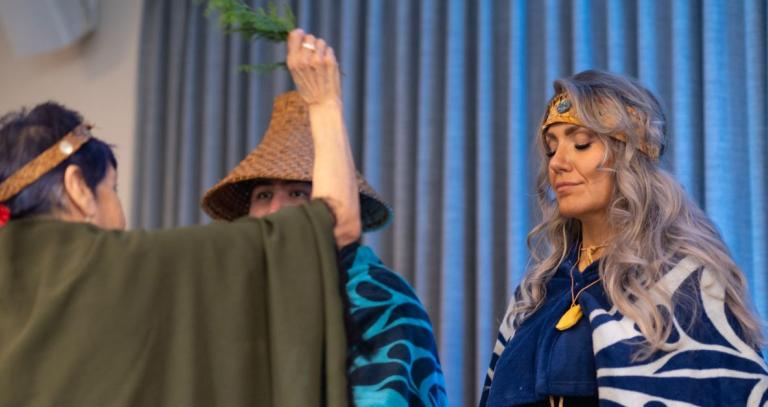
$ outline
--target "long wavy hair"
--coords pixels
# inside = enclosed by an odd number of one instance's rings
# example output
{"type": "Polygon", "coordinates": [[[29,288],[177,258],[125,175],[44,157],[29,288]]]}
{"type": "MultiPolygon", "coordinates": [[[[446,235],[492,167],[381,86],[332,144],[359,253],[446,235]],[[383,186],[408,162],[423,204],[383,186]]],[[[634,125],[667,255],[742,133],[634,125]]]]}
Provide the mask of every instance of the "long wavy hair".
{"type": "MultiPolygon", "coordinates": [[[[753,347],[763,343],[761,326],[748,301],[745,278],[731,257],[717,230],[702,210],[686,196],[681,186],[667,172],[660,168],[657,160],[638,150],[641,144],[663,151],[665,135],[665,116],[657,99],[645,88],[636,81],[610,73],[598,71],[585,71],[571,77],[558,80],[554,83],[555,95],[567,93],[577,117],[606,145],[605,169],[614,175],[614,188],[607,212],[608,220],[615,233],[600,262],[599,271],[607,296],[620,312],[637,323],[646,341],[635,356],[639,359],[646,358],[657,350],[668,349],[666,342],[672,331],[671,320],[656,306],[659,302],[669,310],[674,310],[671,295],[654,284],[682,258],[692,256],[713,273],[718,283],[725,287],[725,303],[740,325],[745,338],[753,347]],[[623,134],[626,142],[617,140],[616,134],[623,134]]],[[[546,285],[572,246],[580,244],[580,221],[561,215],[549,184],[548,165],[544,143],[539,140],[541,164],[537,177],[536,196],[542,212],[542,221],[528,234],[528,245],[532,256],[529,268],[511,305],[510,321],[515,328],[540,307],[546,297],[546,285]]],[[[688,300],[695,305],[692,294],[688,300]]]]}

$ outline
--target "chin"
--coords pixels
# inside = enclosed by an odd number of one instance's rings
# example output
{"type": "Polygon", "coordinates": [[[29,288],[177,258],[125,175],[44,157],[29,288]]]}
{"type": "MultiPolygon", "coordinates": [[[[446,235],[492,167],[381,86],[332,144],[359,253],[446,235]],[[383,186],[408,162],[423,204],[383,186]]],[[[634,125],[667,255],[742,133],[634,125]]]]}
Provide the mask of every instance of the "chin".
{"type": "Polygon", "coordinates": [[[572,217],[580,212],[576,205],[571,204],[567,198],[562,200],[558,200],[557,207],[560,215],[564,217],[572,217]]]}
{"type": "Polygon", "coordinates": [[[558,206],[559,214],[564,217],[569,218],[580,218],[589,213],[592,212],[591,208],[576,204],[576,205],[569,204],[567,201],[563,203],[559,203],[558,206]]]}
{"type": "Polygon", "coordinates": [[[596,206],[574,205],[558,205],[559,214],[563,217],[567,218],[571,218],[581,220],[588,218],[592,218],[597,215],[607,216],[606,209],[605,207],[596,206]]]}

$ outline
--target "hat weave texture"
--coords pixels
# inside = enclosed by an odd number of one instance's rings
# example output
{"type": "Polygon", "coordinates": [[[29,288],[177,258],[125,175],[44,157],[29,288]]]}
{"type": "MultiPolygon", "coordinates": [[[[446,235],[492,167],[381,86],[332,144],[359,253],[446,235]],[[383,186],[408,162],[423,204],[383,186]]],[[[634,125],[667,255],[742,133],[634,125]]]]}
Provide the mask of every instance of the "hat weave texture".
{"type": "MultiPolygon", "coordinates": [[[[284,93],[276,98],[268,128],[260,144],[223,179],[205,193],[202,202],[202,209],[214,219],[231,220],[247,215],[249,211],[252,180],[312,181],[314,154],[309,117],[308,106],[296,91],[284,93]]],[[[385,226],[391,218],[391,210],[388,205],[365,180],[358,171],[357,176],[363,229],[368,232],[385,226]]]]}

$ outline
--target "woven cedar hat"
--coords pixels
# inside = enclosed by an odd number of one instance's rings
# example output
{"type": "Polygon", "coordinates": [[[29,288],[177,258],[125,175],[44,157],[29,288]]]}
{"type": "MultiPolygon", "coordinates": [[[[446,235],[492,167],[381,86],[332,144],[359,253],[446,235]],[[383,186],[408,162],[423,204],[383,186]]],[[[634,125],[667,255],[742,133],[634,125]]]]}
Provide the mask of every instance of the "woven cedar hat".
{"type": "MultiPolygon", "coordinates": [[[[251,181],[262,179],[274,179],[288,181],[312,181],[314,153],[309,117],[308,106],[296,91],[279,95],[275,101],[269,126],[260,144],[222,180],[206,192],[202,200],[202,209],[214,219],[233,220],[248,214],[252,186],[251,181]]],[[[391,209],[358,172],[357,178],[360,195],[360,206],[363,229],[368,232],[385,226],[391,217],[391,209]]]]}

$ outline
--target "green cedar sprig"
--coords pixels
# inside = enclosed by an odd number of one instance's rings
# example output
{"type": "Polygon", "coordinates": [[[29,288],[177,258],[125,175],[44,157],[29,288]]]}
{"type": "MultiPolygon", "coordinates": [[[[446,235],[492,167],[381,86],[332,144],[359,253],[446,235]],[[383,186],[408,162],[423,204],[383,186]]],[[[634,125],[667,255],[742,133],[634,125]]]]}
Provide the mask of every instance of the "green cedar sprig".
{"type": "MultiPolygon", "coordinates": [[[[269,3],[266,10],[259,8],[252,8],[241,0],[209,0],[204,15],[209,16],[215,12],[219,12],[219,22],[226,33],[241,33],[247,40],[264,39],[277,43],[286,41],[290,31],[296,27],[296,18],[288,4],[283,7],[283,15],[281,16],[277,7],[273,4],[269,3]]],[[[267,72],[285,66],[285,62],[267,64],[245,65],[240,67],[241,71],[250,72],[267,72]]]]}
{"type": "Polygon", "coordinates": [[[239,72],[250,73],[256,73],[258,74],[271,72],[278,69],[283,68],[287,69],[287,64],[284,62],[277,62],[273,63],[249,64],[239,65],[239,72]]]}

